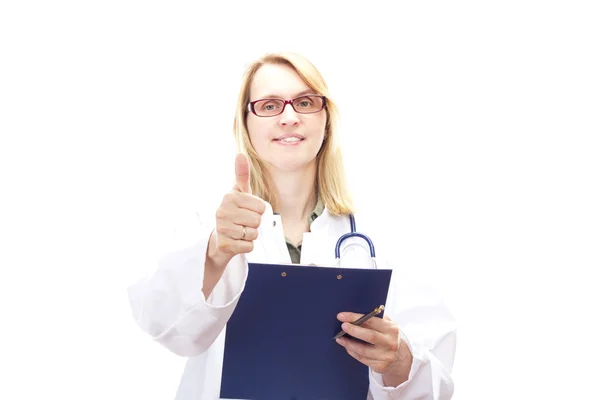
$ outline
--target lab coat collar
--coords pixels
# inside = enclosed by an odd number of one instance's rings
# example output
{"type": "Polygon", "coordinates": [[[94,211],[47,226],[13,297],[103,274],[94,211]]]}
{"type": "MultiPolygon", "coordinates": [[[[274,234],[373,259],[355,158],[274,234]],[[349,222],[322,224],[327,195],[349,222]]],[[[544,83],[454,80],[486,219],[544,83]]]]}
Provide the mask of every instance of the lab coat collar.
{"type": "MultiPolygon", "coordinates": [[[[302,243],[301,264],[335,265],[335,245],[339,236],[350,231],[350,223],[347,217],[333,216],[325,206],[322,214],[315,219],[310,227],[310,232],[304,233],[302,243]]],[[[259,237],[254,243],[254,250],[247,254],[247,261],[257,263],[274,263],[291,264],[291,260],[285,240],[285,236],[280,215],[274,214],[272,207],[269,203],[265,201],[265,208],[259,228],[259,237]]]]}

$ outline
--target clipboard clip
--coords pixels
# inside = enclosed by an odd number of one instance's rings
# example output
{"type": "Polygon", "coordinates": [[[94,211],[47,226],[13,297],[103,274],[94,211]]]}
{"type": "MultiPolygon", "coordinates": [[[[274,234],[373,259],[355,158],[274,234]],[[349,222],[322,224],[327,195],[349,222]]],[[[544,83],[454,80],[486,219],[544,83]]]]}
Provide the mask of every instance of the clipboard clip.
{"type": "Polygon", "coordinates": [[[343,235],[339,238],[336,244],[335,251],[336,265],[339,266],[340,264],[340,252],[341,244],[347,239],[353,237],[359,237],[363,239],[368,243],[370,251],[371,258],[373,263],[373,268],[377,270],[377,264],[375,258],[375,249],[373,244],[371,240],[367,235],[360,233],[356,232],[356,227],[354,217],[351,213],[350,216],[351,232],[343,235]]]}

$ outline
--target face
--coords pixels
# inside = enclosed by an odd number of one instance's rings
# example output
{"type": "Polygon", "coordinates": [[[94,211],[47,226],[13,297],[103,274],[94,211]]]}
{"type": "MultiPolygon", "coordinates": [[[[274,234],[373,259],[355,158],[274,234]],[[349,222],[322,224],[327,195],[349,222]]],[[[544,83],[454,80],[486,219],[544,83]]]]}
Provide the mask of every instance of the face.
{"type": "MultiPolygon", "coordinates": [[[[292,172],[306,169],[316,164],[316,156],[323,142],[327,115],[325,109],[315,113],[307,114],[297,113],[290,104],[286,104],[282,114],[262,118],[248,111],[247,125],[251,142],[261,159],[275,169],[292,172]]],[[[255,75],[250,88],[250,101],[268,98],[276,98],[286,100],[291,100],[306,94],[317,94],[308,87],[296,72],[290,66],[266,64],[259,68],[255,75]]],[[[297,107],[306,106],[307,102],[300,102],[297,107]]],[[[266,109],[273,109],[274,105],[265,105],[266,109]]]]}

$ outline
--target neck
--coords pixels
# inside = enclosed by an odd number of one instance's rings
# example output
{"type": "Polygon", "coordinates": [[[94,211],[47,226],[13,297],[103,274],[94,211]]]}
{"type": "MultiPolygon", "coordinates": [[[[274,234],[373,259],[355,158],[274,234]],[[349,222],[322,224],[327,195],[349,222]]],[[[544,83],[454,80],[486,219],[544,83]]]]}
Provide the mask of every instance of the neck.
{"type": "Polygon", "coordinates": [[[316,175],[316,165],[311,165],[309,168],[302,170],[292,172],[276,170],[270,171],[270,177],[276,191],[277,207],[274,211],[280,214],[282,218],[287,221],[302,221],[306,220],[314,208],[317,202],[317,193],[315,189],[316,175]]]}

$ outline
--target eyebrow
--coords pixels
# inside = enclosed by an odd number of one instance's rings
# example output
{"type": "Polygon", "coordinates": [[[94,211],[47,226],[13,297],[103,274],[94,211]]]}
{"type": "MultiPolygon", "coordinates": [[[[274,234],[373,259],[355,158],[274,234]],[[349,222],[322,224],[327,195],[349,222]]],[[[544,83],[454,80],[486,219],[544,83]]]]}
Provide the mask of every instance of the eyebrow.
{"type": "MultiPolygon", "coordinates": [[[[296,94],[293,98],[299,97],[300,96],[309,94],[318,95],[314,90],[310,89],[306,89],[296,94]]],[[[278,95],[273,94],[269,94],[261,97],[259,98],[263,99],[272,98],[276,98],[280,99],[283,97],[278,95]]]]}

